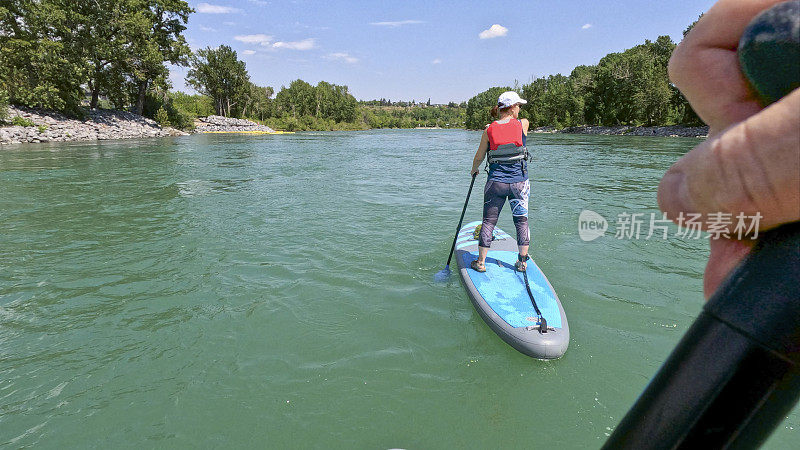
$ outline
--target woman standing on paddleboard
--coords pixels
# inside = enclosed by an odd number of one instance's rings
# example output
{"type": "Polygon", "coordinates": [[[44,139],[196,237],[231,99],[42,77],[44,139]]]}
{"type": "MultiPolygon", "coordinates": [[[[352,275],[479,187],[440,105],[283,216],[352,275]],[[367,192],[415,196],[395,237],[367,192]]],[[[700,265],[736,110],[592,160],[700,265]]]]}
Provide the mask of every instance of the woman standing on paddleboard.
{"type": "Polygon", "coordinates": [[[483,219],[480,232],[478,259],[471,263],[471,268],[480,272],[486,272],[485,261],[492,239],[492,234],[500,213],[507,198],[511,207],[513,219],[515,225],[519,255],[515,268],[519,271],[525,271],[528,257],[529,238],[528,217],[528,201],[530,189],[527,166],[528,153],[525,147],[529,123],[527,119],[518,119],[520,105],[528,103],[515,92],[507,91],[500,95],[497,105],[492,108],[492,116],[498,118],[483,131],[480,143],[474,158],[471,174],[477,174],[483,158],[488,158],[488,177],[484,190],[483,219]]]}

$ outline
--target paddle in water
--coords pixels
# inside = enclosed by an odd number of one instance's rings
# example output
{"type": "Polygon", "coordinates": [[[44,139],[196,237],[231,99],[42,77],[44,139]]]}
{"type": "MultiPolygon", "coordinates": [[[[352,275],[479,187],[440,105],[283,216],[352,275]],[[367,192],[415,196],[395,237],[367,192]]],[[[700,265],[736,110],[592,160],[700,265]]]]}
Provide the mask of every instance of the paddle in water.
{"type": "Polygon", "coordinates": [[[473,173],[472,178],[467,195],[458,224],[447,261],[445,268],[435,274],[434,281],[443,282],[448,280],[450,276],[450,271],[449,266],[453,253],[458,236],[463,220],[469,200],[474,183],[478,173],[473,173]]]}

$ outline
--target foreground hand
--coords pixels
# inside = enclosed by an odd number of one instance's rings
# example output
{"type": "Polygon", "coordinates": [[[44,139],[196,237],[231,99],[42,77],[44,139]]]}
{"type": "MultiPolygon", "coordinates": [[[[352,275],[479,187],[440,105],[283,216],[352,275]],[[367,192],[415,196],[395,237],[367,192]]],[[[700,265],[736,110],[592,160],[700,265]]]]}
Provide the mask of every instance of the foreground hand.
{"type": "MultiPolygon", "coordinates": [[[[780,0],[721,0],[705,14],[674,52],[669,65],[670,78],[685,95],[696,112],[710,126],[709,139],[689,152],[667,171],[659,186],[658,199],[661,209],[673,220],[680,214],[699,213],[706,219],[711,212],[752,215],[759,213],[762,217],[758,228],[762,231],[786,223],[800,220],[800,89],[795,91],[763,110],[748,87],[738,63],[737,46],[744,29],[753,17],[780,0]]],[[[751,238],[737,240],[723,238],[711,241],[711,252],[704,276],[704,293],[707,299],[749,250],[754,242],[751,238]]]]}

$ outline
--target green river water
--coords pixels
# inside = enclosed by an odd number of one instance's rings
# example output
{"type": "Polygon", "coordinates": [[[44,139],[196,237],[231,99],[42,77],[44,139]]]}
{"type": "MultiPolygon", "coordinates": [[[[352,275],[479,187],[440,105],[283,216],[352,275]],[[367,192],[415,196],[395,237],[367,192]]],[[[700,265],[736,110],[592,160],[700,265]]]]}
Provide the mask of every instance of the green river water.
{"type": "MultiPolygon", "coordinates": [[[[469,168],[480,134],[466,131],[422,130],[316,133],[275,136],[200,135],[150,140],[3,147],[0,159],[0,447],[253,448],[599,448],[699,312],[706,241],[685,238],[645,239],[648,222],[640,239],[615,239],[614,230],[619,213],[656,213],[655,189],[664,170],[699,141],[691,139],[548,135],[532,135],[531,252],[562,300],[571,328],[571,344],[563,359],[546,362],[525,357],[501,341],[476,314],[456,276],[445,285],[431,279],[444,265],[469,182],[469,168]],[[610,232],[592,243],[579,240],[577,218],[582,209],[597,211],[610,221],[610,232]]],[[[800,419],[796,408],[767,442],[766,448],[798,448],[800,419]]],[[[465,222],[480,219],[484,173],[476,184],[465,222]]],[[[507,206],[498,225],[514,234],[507,206]]]]}

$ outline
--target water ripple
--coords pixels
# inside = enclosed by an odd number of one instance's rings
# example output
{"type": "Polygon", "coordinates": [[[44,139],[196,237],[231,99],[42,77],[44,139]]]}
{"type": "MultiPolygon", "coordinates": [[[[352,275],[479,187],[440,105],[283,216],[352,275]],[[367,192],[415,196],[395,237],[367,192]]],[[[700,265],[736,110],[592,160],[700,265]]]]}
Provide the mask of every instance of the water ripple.
{"type": "MultiPolygon", "coordinates": [[[[656,212],[655,189],[663,170],[695,144],[695,140],[583,136],[532,135],[531,251],[565,304],[573,334],[570,350],[560,361],[534,362],[504,344],[475,313],[456,277],[446,284],[433,283],[432,275],[443,267],[469,181],[468,167],[480,134],[472,131],[397,131],[261,136],[204,135],[139,141],[33,145],[0,151],[0,226],[4,231],[0,254],[0,445],[90,447],[189,447],[320,446],[433,448],[519,446],[550,438],[566,448],[595,446],[630,404],[699,310],[702,266],[708,244],[695,240],[639,241],[605,237],[588,244],[577,239],[576,220],[581,209],[592,209],[610,218],[623,211],[656,212]],[[546,415],[539,414],[542,401],[552,406],[546,415]]],[[[467,212],[468,221],[481,216],[480,187],[476,188],[467,212]]],[[[791,429],[776,434],[778,446],[797,441],[791,429]]],[[[513,231],[510,217],[504,211],[499,226],[513,231]]]]}

